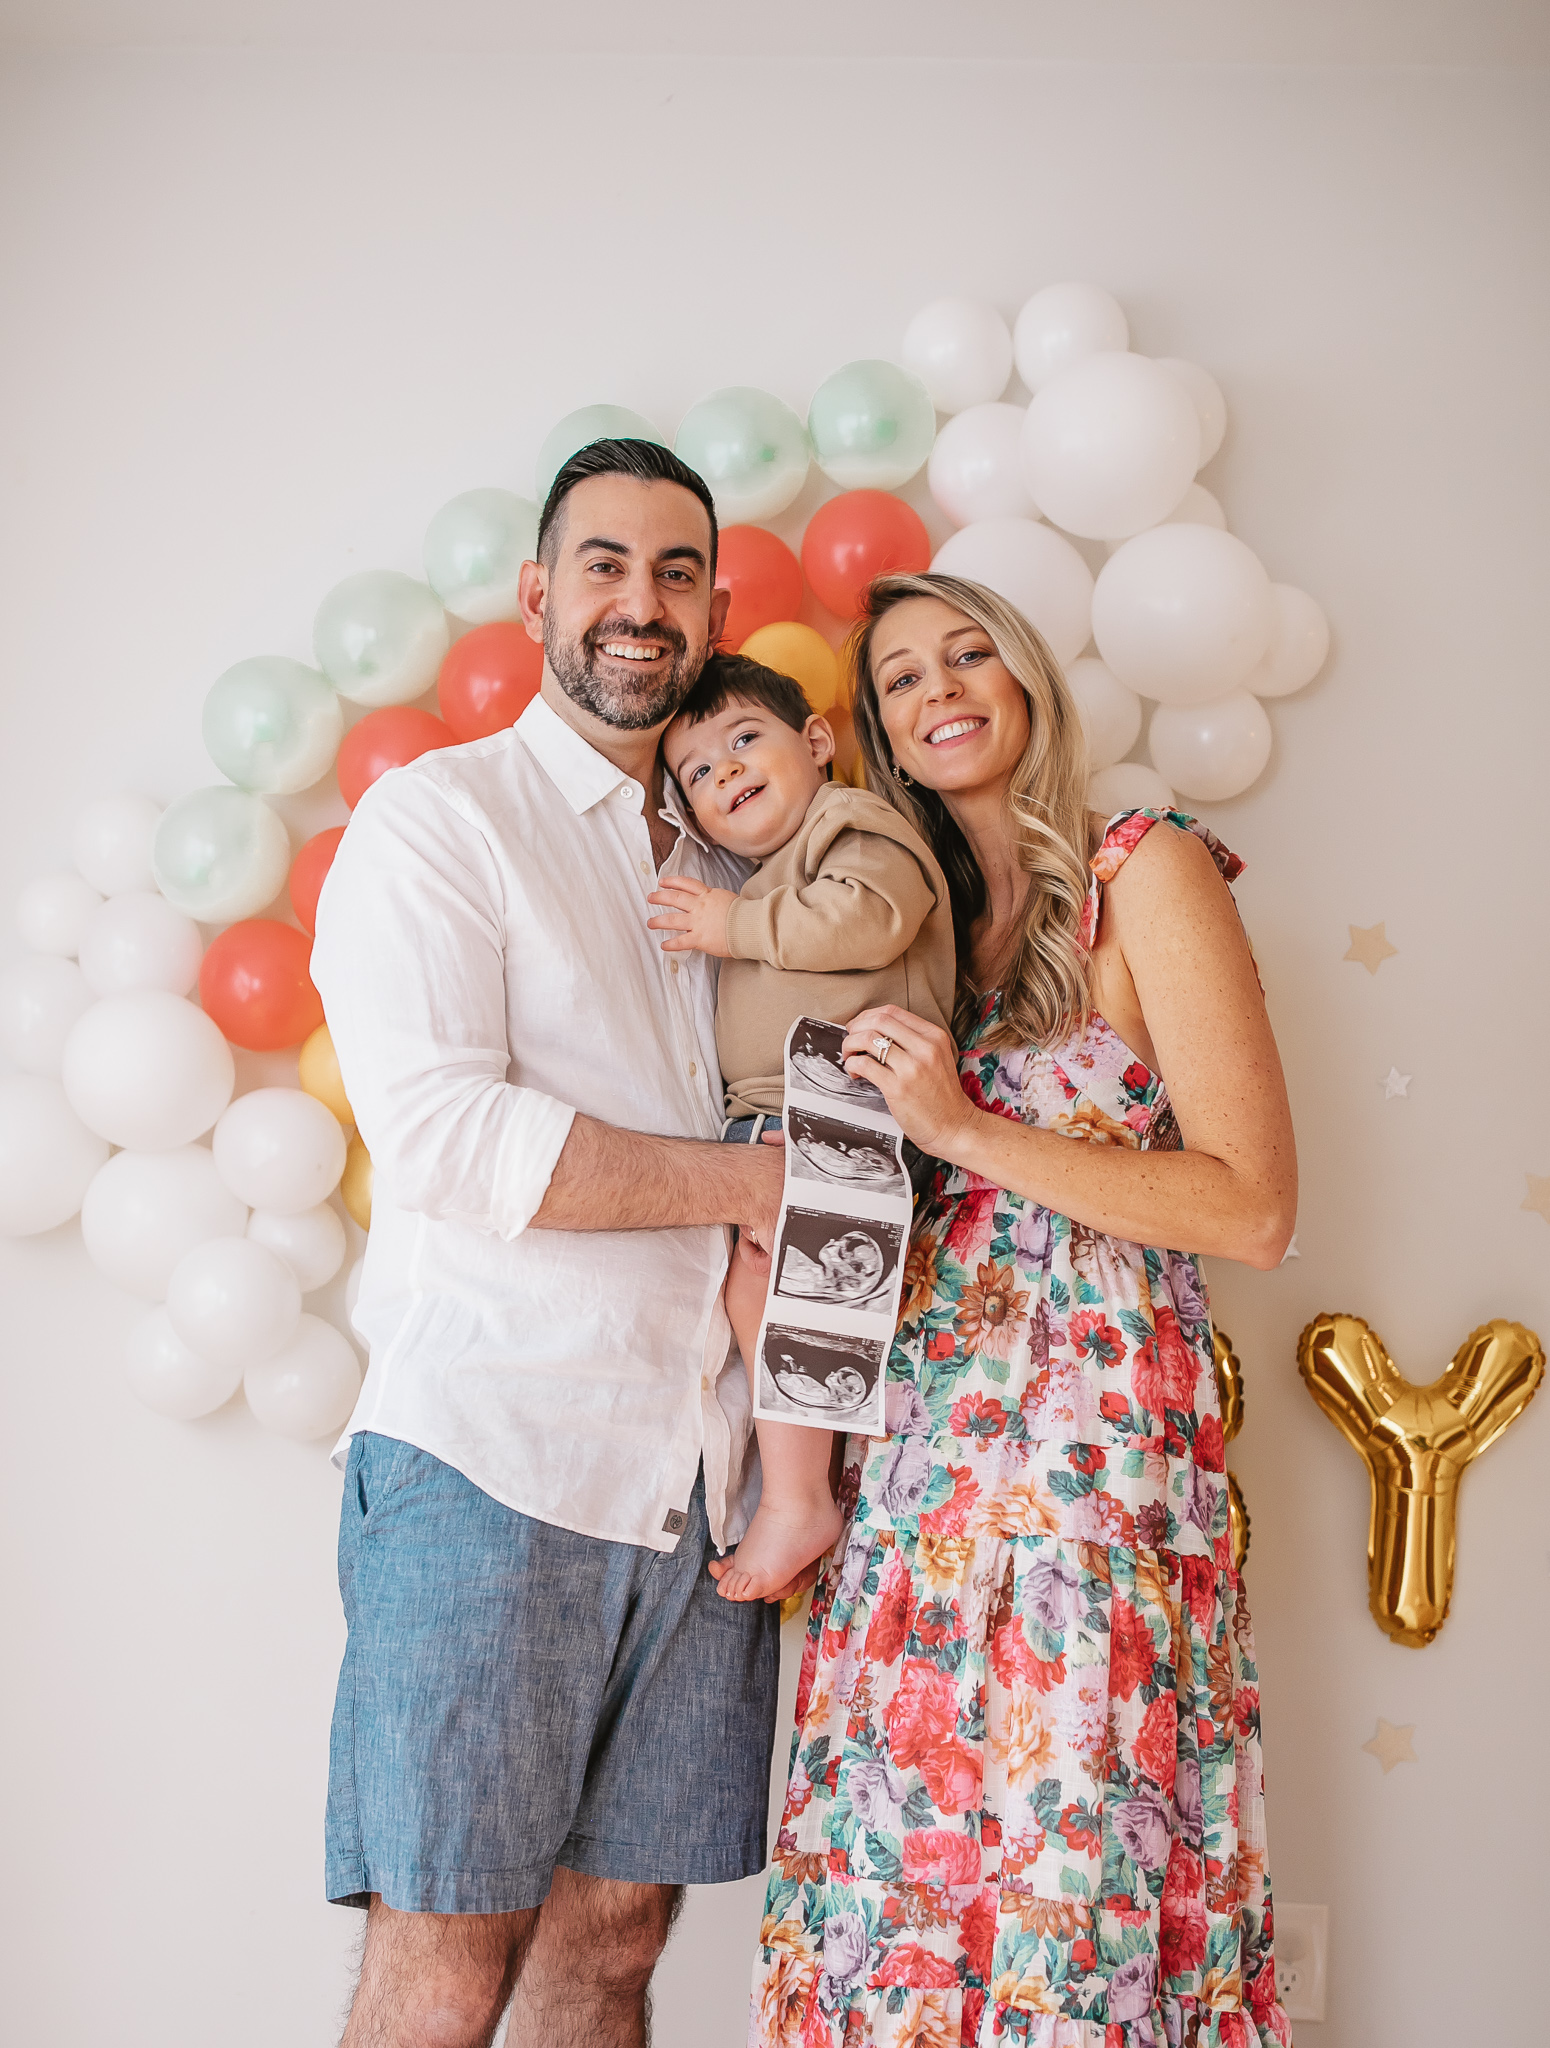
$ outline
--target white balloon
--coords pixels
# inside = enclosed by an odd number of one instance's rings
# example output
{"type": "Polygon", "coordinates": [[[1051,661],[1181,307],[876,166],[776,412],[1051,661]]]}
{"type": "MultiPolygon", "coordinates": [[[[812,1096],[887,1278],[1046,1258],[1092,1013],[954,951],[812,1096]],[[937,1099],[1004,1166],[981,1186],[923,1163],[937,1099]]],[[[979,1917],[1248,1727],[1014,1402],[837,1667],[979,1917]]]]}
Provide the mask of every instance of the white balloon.
{"type": "Polygon", "coordinates": [[[38,954],[17,962],[0,977],[0,1050],[26,1072],[58,1078],[61,1073],[64,1047],[70,1032],[95,999],[77,962],[52,954],[38,954]]]}
{"type": "Polygon", "coordinates": [[[1099,653],[1121,680],[1144,695],[1177,705],[1208,702],[1242,685],[1260,660],[1269,641],[1272,619],[1269,578],[1254,553],[1237,537],[1202,525],[1169,523],[1134,537],[1116,551],[1100,572],[1094,592],[1093,627],[1099,653]]]}
{"type": "Polygon", "coordinates": [[[309,1294],[332,1279],[343,1264],[346,1250],[346,1235],[342,1219],[326,1201],[308,1209],[290,1214],[257,1209],[248,1220],[246,1235],[279,1255],[294,1273],[302,1294],[309,1294]]]}
{"type": "Polygon", "coordinates": [[[345,1297],[346,1316],[353,1326],[354,1316],[364,1274],[365,1259],[363,1254],[353,1262],[346,1280],[345,1297]]]}
{"type": "Polygon", "coordinates": [[[1054,524],[1085,538],[1112,539],[1136,534],[1164,519],[1183,496],[1198,466],[1199,428],[1194,406],[1178,381],[1143,357],[1114,351],[1087,357],[1044,386],[1030,403],[1022,434],[1024,474],[1037,506],[1054,524]]]}
{"type": "Polygon", "coordinates": [[[302,1314],[296,1336],[281,1352],[248,1370],[243,1382],[249,1405],[261,1426],[302,1442],[337,1433],[349,1419],[359,1393],[361,1376],[358,1358],[348,1339],[335,1326],[312,1314],[302,1314]]]}
{"type": "Polygon", "coordinates": [[[57,1081],[30,1074],[0,1078],[0,1236],[24,1236],[52,1229],[76,1214],[93,1178],[108,1158],[108,1144],[80,1121],[57,1081]]]}
{"type": "Polygon", "coordinates": [[[913,317],[904,333],[902,362],[924,382],[938,412],[951,415],[998,399],[1009,381],[1013,360],[1012,337],[1005,320],[992,304],[951,296],[931,302],[913,317]]]}
{"type": "Polygon", "coordinates": [[[431,521],[424,538],[423,557],[428,582],[447,609],[472,625],[516,619],[519,615],[519,580],[522,564],[535,556],[539,509],[533,502],[499,488],[481,488],[462,493],[441,507],[431,521]]]}
{"type": "Polygon", "coordinates": [[[1087,807],[1107,820],[1120,812],[1135,809],[1173,809],[1174,793],[1155,769],[1143,763],[1119,762],[1091,775],[1087,790],[1087,807]]]}
{"type": "Polygon", "coordinates": [[[132,892],[106,900],[84,921],[79,952],[81,968],[92,991],[99,996],[150,988],[166,990],[175,995],[187,995],[197,980],[204,947],[196,923],[156,892],[132,892]]]}
{"type": "Polygon", "coordinates": [[[114,1144],[141,1151],[163,1151],[189,1143],[210,1128],[229,1102],[236,1079],[232,1051],[211,1019],[189,1002],[164,990],[142,990],[103,998],[92,1005],[73,1028],[64,1048],[62,1080],[69,1101],[86,1126],[114,1144]]]}
{"type": "Polygon", "coordinates": [[[72,856],[79,872],[94,889],[107,896],[156,887],[152,866],[152,845],[162,813],[160,807],[150,799],[129,791],[94,800],[77,814],[72,831],[72,856]]]}
{"type": "Polygon", "coordinates": [[[41,876],[23,886],[16,903],[16,925],[25,944],[34,951],[73,958],[78,951],[81,932],[88,915],[100,905],[104,897],[77,873],[62,871],[41,876]]]}
{"type": "Polygon", "coordinates": [[[291,1216],[324,1202],[341,1179],[348,1146],[340,1123],[324,1105],[298,1088],[268,1087],[255,1090],[234,1100],[216,1125],[213,1143],[215,1165],[227,1187],[250,1207],[291,1216]]]}
{"type": "Polygon", "coordinates": [[[1018,372],[1030,392],[1036,392],[1075,363],[1095,353],[1128,350],[1128,326],[1122,309],[1110,294],[1096,286],[1075,282],[1049,286],[1032,296],[1020,310],[1014,331],[1014,351],[1018,372]]]}
{"type": "Polygon", "coordinates": [[[1244,792],[1262,774],[1271,753],[1272,731],[1268,716],[1255,697],[1240,689],[1210,703],[1193,705],[1160,704],[1152,716],[1148,745],[1155,767],[1183,796],[1203,800],[1224,800],[1244,792]]]}
{"type": "Polygon", "coordinates": [[[955,525],[962,526],[991,518],[1037,518],[1037,510],[1023,474],[1021,440],[1025,409],[1016,405],[997,403],[973,406],[947,421],[938,434],[928,461],[927,478],[932,498],[955,525]]]}
{"type": "Polygon", "coordinates": [[[1226,531],[1227,525],[1226,515],[1219,501],[1211,491],[1197,483],[1192,483],[1179,502],[1168,515],[1163,524],[1198,524],[1226,531]]]}
{"type": "Polygon", "coordinates": [[[220,1181],[209,1149],[192,1143],[161,1152],[119,1151],[101,1168],[88,1188],[80,1213],[86,1253],[101,1272],[125,1290],[155,1302],[165,1298],[173,1271],[190,1250],[213,1239],[242,1235],[247,1223],[247,1209],[220,1181]]]}
{"type": "Polygon", "coordinates": [[[170,1275],[166,1308],[174,1332],[196,1355],[216,1365],[243,1370],[277,1354],[295,1335],[301,1315],[301,1295],[294,1274],[277,1254],[241,1236],[215,1238],[187,1253],[170,1275]]]}
{"type": "Polygon", "coordinates": [[[1315,600],[1297,587],[1274,583],[1270,586],[1272,621],[1270,638],[1263,658],[1244,683],[1244,688],[1259,698],[1284,696],[1302,688],[1316,677],[1328,657],[1330,634],[1327,618],[1315,600]]]}
{"type": "Polygon", "coordinates": [[[1184,359],[1159,357],[1156,364],[1177,378],[1187,391],[1196,409],[1200,429],[1201,449],[1199,466],[1203,467],[1218,451],[1224,438],[1227,418],[1225,399],[1215,379],[1199,365],[1184,359]]]}
{"type": "Polygon", "coordinates": [[[1104,769],[1123,759],[1139,736],[1143,717],[1141,701],[1099,658],[1085,657],[1070,663],[1064,671],[1087,737],[1089,764],[1093,771],[1104,769]]]}
{"type": "Polygon", "coordinates": [[[125,1368],[127,1381],[134,1396],[155,1412],[175,1420],[191,1420],[208,1415],[226,1403],[242,1383],[242,1368],[215,1364],[195,1354],[176,1333],[165,1307],[156,1307],[134,1324],[129,1336],[125,1368]]]}
{"type": "Polygon", "coordinates": [[[950,536],[933,559],[932,570],[981,583],[1017,607],[1042,634],[1057,661],[1063,665],[1078,656],[1091,637],[1092,573],[1072,543],[1046,525],[1030,520],[1008,518],[976,522],[950,536]]]}

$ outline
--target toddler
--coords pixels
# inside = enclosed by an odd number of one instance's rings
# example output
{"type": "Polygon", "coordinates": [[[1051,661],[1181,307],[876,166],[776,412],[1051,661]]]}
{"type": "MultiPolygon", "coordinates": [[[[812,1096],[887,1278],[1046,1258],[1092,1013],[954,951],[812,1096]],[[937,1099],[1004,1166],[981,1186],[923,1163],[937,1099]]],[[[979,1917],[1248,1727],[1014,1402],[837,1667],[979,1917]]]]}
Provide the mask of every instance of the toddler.
{"type": "MultiPolygon", "coordinates": [[[[664,737],[664,758],[706,839],[758,865],[738,895],[685,876],[663,880],[651,898],[665,951],[695,949],[721,958],[715,1029],[727,1111],[724,1142],[750,1143],[781,1127],[784,1040],[792,1023],[804,1014],[844,1024],[863,1009],[891,1002],[951,1029],[956,952],[947,883],[925,841],[882,797],[828,780],[835,736],[793,681],[741,656],[711,658],[664,737]]],[[[821,1429],[757,1420],[764,1485],[760,1505],[740,1545],[717,1577],[724,1597],[746,1600],[770,1597],[837,1539],[842,1517],[828,1485],[832,1436],[821,1429]]],[[[757,1398],[756,1347],[768,1277],[768,1260],[740,1239],[729,1271],[725,1304],[757,1398]]]]}

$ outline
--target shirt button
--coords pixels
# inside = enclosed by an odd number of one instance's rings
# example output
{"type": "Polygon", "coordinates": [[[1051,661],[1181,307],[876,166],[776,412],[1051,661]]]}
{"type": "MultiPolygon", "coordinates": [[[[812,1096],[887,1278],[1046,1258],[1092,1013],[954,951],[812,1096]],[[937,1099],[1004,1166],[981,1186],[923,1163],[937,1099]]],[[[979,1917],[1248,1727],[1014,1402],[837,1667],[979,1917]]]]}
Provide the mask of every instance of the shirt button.
{"type": "Polygon", "coordinates": [[[691,1062],[688,1067],[688,1071],[690,1078],[694,1078],[697,1074],[697,1063],[691,1062]]]}
{"type": "Polygon", "coordinates": [[[679,961],[675,958],[670,961],[670,972],[675,975],[679,972],[679,961]]]}
{"type": "Polygon", "coordinates": [[[651,872],[649,861],[643,860],[639,863],[641,874],[649,876],[651,872]]]}

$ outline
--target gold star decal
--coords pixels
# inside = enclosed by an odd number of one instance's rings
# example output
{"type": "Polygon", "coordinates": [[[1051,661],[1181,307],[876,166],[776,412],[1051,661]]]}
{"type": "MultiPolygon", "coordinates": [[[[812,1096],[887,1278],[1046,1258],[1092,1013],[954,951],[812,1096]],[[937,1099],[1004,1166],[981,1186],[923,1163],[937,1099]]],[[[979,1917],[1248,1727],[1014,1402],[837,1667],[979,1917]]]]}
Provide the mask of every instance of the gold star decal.
{"type": "Polygon", "coordinates": [[[1550,1176],[1543,1177],[1525,1174],[1528,1192],[1520,1205],[1522,1209],[1538,1212],[1550,1223],[1550,1176]]]}
{"type": "Polygon", "coordinates": [[[1415,1725],[1395,1726],[1379,1716],[1375,1736],[1362,1746],[1363,1751],[1376,1757],[1381,1764],[1385,1776],[1400,1762],[1417,1760],[1411,1741],[1415,1725]]]}
{"type": "Polygon", "coordinates": [[[1386,938],[1384,920],[1370,928],[1348,927],[1351,943],[1349,949],[1342,957],[1347,961],[1356,961],[1365,966],[1370,974],[1375,974],[1384,959],[1397,955],[1398,950],[1386,938]]]}

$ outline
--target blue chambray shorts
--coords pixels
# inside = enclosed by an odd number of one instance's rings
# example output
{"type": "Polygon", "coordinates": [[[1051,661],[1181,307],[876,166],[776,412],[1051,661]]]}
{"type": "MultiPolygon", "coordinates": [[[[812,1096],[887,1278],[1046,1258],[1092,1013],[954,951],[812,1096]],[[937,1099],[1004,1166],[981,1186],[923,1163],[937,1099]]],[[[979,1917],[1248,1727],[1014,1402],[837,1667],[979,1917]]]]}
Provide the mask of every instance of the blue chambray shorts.
{"type": "Polygon", "coordinates": [[[393,1438],[360,1432],[349,1446],[341,1523],[338,1572],[349,1632],[333,1718],[326,1832],[326,1892],[334,1902],[365,1907],[372,1892],[397,1910],[489,1914],[541,1905],[557,1864],[598,1877],[672,1885],[731,1881],[762,1870],[778,1679],[778,1608],[721,1599],[705,1567],[713,1553],[700,1474],[677,1547],[670,1553],[578,1535],[509,1510],[431,1454],[393,1438]]]}

